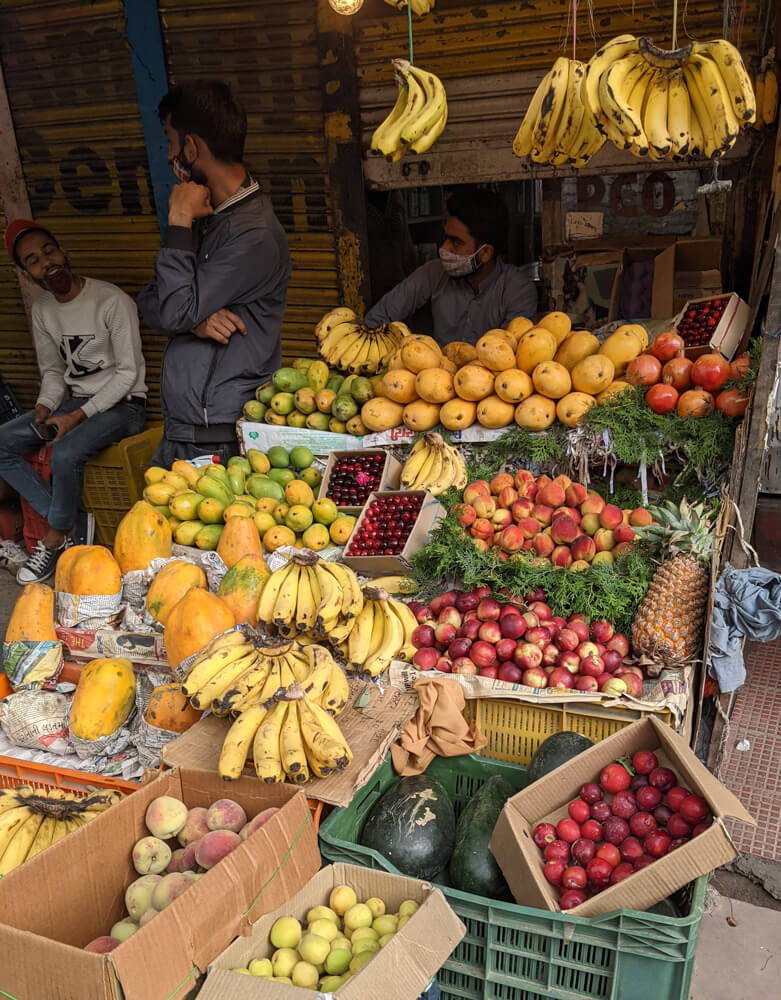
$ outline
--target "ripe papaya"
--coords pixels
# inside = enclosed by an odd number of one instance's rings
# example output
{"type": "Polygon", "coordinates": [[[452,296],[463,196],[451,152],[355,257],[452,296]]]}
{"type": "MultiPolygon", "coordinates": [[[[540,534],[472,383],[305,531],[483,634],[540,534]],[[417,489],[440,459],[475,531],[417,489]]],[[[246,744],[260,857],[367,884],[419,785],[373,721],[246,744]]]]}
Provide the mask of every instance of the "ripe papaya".
{"type": "Polygon", "coordinates": [[[179,733],[185,732],[200,719],[203,713],[190,705],[184,693],[180,684],[172,683],[156,687],[152,692],[144,716],[147,723],[153,727],[179,733]]]}
{"type": "Polygon", "coordinates": [[[33,583],[25,586],[14,606],[6,631],[5,639],[7,643],[18,641],[57,641],[54,625],[54,591],[45,584],[33,583]]]}
{"type": "Polygon", "coordinates": [[[79,595],[99,595],[117,594],[121,588],[121,572],[116,560],[108,549],[101,545],[88,546],[88,545],[70,547],[58,560],[55,575],[55,591],[79,595]]]}
{"type": "Polygon", "coordinates": [[[158,513],[145,500],[139,500],[120,522],[117,528],[114,543],[114,556],[123,575],[133,570],[146,569],[154,558],[170,558],[172,547],[172,531],[167,519],[158,513]]]}
{"type": "Polygon", "coordinates": [[[91,661],[82,671],[71,705],[69,728],[72,735],[84,740],[93,741],[113,733],[123,725],[133,708],[135,696],[135,678],[131,662],[123,658],[104,658],[91,661]]]}
{"type": "Polygon", "coordinates": [[[149,614],[162,624],[166,624],[168,617],[175,606],[192,587],[208,589],[206,576],[202,568],[183,560],[174,560],[163,567],[151,583],[146,597],[146,607],[149,614]]]}
{"type": "Polygon", "coordinates": [[[164,642],[169,663],[173,670],[187,657],[202,650],[211,639],[236,625],[234,614],[222,599],[206,590],[198,588],[191,588],[174,607],[168,616],[164,634],[164,642]]]}

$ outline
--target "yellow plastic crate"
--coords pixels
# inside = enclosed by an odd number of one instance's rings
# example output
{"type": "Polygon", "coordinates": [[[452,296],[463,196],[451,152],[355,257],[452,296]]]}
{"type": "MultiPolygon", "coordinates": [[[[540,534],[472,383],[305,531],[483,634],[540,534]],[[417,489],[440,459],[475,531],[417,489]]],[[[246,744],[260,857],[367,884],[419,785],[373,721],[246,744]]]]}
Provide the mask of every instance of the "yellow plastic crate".
{"type": "Polygon", "coordinates": [[[577,732],[598,743],[640,718],[653,714],[668,725],[674,725],[673,713],[666,709],[656,712],[637,709],[604,709],[596,705],[575,709],[566,705],[539,706],[523,702],[497,699],[475,699],[466,701],[464,712],[467,721],[474,722],[488,741],[481,754],[494,759],[527,766],[540,744],[554,733],[565,731],[577,732]]]}
{"type": "Polygon", "coordinates": [[[109,546],[113,543],[116,527],[129,508],[140,499],[145,485],[143,475],[161,439],[163,430],[162,423],[149,427],[139,434],[124,439],[101,452],[87,463],[85,468],[82,501],[86,510],[96,517],[96,542],[109,546]]]}

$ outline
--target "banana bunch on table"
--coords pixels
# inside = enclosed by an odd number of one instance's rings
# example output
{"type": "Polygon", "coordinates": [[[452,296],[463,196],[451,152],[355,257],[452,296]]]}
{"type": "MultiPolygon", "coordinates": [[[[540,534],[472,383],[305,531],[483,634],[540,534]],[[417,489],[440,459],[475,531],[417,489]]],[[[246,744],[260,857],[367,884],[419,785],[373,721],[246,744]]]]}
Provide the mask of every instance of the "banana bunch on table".
{"type": "Polygon", "coordinates": [[[83,826],[122,798],[121,793],[114,791],[99,791],[81,796],[70,790],[58,788],[34,788],[28,785],[0,790],[0,877],[4,876],[72,832],[83,826]]]}
{"type": "Polygon", "coordinates": [[[467,483],[467,473],[464,461],[459,451],[444,440],[439,433],[429,432],[422,436],[413,446],[401,472],[401,487],[410,490],[426,490],[436,497],[452,487],[463,490],[467,483]]]}
{"type": "Polygon", "coordinates": [[[371,139],[371,149],[382,154],[393,162],[400,160],[408,150],[420,154],[429,150],[445,128],[448,113],[445,89],[440,79],[434,74],[403,59],[393,59],[393,64],[399,89],[396,103],[390,113],[376,129],[371,139]]]}
{"type": "Polygon", "coordinates": [[[359,676],[376,677],[386,671],[394,658],[411,660],[416,648],[412,641],[412,635],[418,624],[414,614],[406,604],[390,596],[384,588],[366,585],[363,589],[364,605],[347,640],[342,649],[350,669],[359,676]]]}
{"type": "Polygon", "coordinates": [[[734,144],[741,130],[755,122],[756,100],[753,85],[737,49],[724,39],[690,44],[675,50],[662,50],[649,39],[626,34],[614,38],[595,53],[587,65],[585,93],[596,127],[619,148],[654,161],[723,156],[734,144]]]}
{"type": "Polygon", "coordinates": [[[359,321],[355,312],[350,307],[337,307],[326,314],[316,326],[315,332],[321,357],[330,365],[353,374],[374,374],[386,366],[390,359],[410,332],[404,323],[396,322],[383,324],[372,330],[359,321]]]}

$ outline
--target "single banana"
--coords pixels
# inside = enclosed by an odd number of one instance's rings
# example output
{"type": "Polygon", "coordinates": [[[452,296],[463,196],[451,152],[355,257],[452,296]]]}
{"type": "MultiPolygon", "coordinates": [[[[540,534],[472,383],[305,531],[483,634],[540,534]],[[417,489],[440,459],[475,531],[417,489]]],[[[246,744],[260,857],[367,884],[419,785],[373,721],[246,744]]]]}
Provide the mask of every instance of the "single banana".
{"type": "Polygon", "coordinates": [[[315,329],[315,334],[318,341],[323,340],[332,329],[344,322],[353,322],[357,320],[357,316],[351,308],[342,306],[334,309],[329,312],[320,320],[315,329]]]}
{"type": "Polygon", "coordinates": [[[328,685],[331,675],[331,669],[334,662],[330,653],[324,647],[317,645],[307,647],[307,652],[310,663],[310,675],[301,685],[305,697],[318,701],[328,685]]]}
{"type": "Polygon", "coordinates": [[[222,697],[244,672],[253,666],[257,660],[257,654],[253,648],[246,656],[230,664],[214,676],[196,691],[189,695],[193,708],[205,710],[214,702],[218,702],[222,697]]]}
{"type": "Polygon", "coordinates": [[[341,615],[346,620],[356,617],[363,605],[363,594],[358,579],[353,571],[343,563],[321,560],[321,565],[324,570],[332,575],[341,589],[342,595],[341,615]]]}
{"type": "Polygon", "coordinates": [[[267,714],[267,708],[263,705],[257,704],[242,712],[232,724],[225,737],[219,759],[218,771],[223,780],[236,780],[241,776],[256,734],[267,714]]]}
{"type": "Polygon", "coordinates": [[[371,150],[385,154],[385,150],[389,148],[393,150],[395,146],[389,146],[388,137],[391,133],[395,133],[396,128],[405,116],[408,97],[408,88],[399,85],[397,100],[389,115],[382,121],[373,134],[371,141],[371,150]]]}
{"type": "Polygon", "coordinates": [[[346,751],[346,743],[333,740],[323,729],[313,711],[313,703],[305,699],[296,704],[305,752],[312,773],[317,777],[324,778],[336,771],[344,769],[349,763],[346,751]]]}
{"type": "Polygon", "coordinates": [[[587,65],[585,83],[585,102],[591,114],[595,126],[601,130],[608,117],[601,110],[599,98],[599,82],[601,77],[617,60],[638,50],[638,41],[633,35],[623,34],[612,39],[599,49],[592,57],[587,65]]]}
{"type": "Polygon", "coordinates": [[[67,822],[63,819],[57,819],[51,842],[52,845],[56,843],[67,835],[68,831],[67,822]]]}
{"type": "Polygon", "coordinates": [[[549,89],[553,70],[551,69],[543,78],[532,96],[529,105],[516,134],[512,147],[515,155],[522,158],[530,155],[534,145],[534,136],[543,101],[549,89]]]}
{"type": "Polygon", "coordinates": [[[643,116],[643,130],[648,138],[649,148],[649,154],[652,159],[659,159],[666,158],[670,155],[672,147],[672,140],[669,133],[667,119],[669,79],[667,72],[659,72],[651,83],[643,116]]]}
{"type": "Polygon", "coordinates": [[[690,103],[690,140],[688,152],[689,158],[693,159],[703,157],[706,143],[702,127],[701,125],[693,103],[690,103]]]}
{"type": "Polygon", "coordinates": [[[388,599],[388,605],[401,623],[404,635],[404,643],[398,653],[398,657],[407,660],[411,660],[416,651],[416,647],[412,639],[412,634],[417,627],[417,621],[411,610],[402,602],[390,597],[388,599]]]}
{"type": "Polygon", "coordinates": [[[258,778],[265,783],[277,783],[282,781],[284,776],[281,762],[280,735],[289,707],[287,702],[278,702],[270,709],[256,732],[253,742],[253,761],[258,778]]]}
{"type": "Polygon", "coordinates": [[[675,156],[684,156],[688,154],[691,141],[691,102],[682,71],[675,71],[670,74],[668,92],[667,127],[671,142],[671,153],[675,156]]]}
{"type": "Polygon", "coordinates": [[[310,632],[314,627],[316,619],[316,607],[314,603],[311,578],[314,574],[312,567],[303,567],[299,577],[296,604],[295,625],[298,632],[310,632]]]}
{"type": "Polygon", "coordinates": [[[314,720],[316,725],[325,736],[340,748],[340,755],[346,763],[339,762],[337,766],[341,769],[353,761],[353,754],[336,720],[323,709],[317,702],[307,699],[303,699],[297,703],[305,709],[305,713],[311,716],[314,720]]]}
{"type": "Polygon", "coordinates": [[[6,812],[0,816],[0,860],[4,852],[24,822],[33,814],[31,809],[25,806],[21,805],[14,809],[6,812]]]}
{"type": "Polygon", "coordinates": [[[438,496],[454,485],[458,472],[455,461],[449,449],[443,445],[442,450],[442,461],[440,473],[437,479],[427,485],[428,491],[434,496],[438,496]]]}
{"type": "Polygon", "coordinates": [[[369,654],[374,620],[374,607],[372,602],[365,599],[362,610],[357,617],[353,628],[348,639],[348,656],[350,664],[356,669],[361,669],[369,654]]]}
{"type": "Polygon", "coordinates": [[[200,654],[182,683],[182,689],[185,695],[189,697],[202,687],[221,671],[247,655],[253,648],[242,635],[241,644],[232,645],[226,648],[221,648],[206,657],[200,654]]]}
{"type": "Polygon", "coordinates": [[[321,590],[321,600],[317,608],[316,625],[322,629],[325,624],[338,617],[342,601],[340,589],[334,577],[323,568],[322,560],[318,560],[315,566],[315,570],[321,590]]]}
{"type": "Polygon", "coordinates": [[[372,581],[372,585],[376,587],[381,587],[387,591],[392,595],[412,595],[416,593],[419,588],[416,580],[410,576],[402,575],[387,575],[389,576],[375,577],[372,581]]]}
{"type": "Polygon", "coordinates": [[[692,101],[705,137],[705,152],[708,157],[723,155],[734,143],[738,135],[739,127],[731,106],[731,101],[716,64],[709,59],[699,55],[692,55],[684,65],[684,75],[692,101]]]}
{"type": "Polygon", "coordinates": [[[543,99],[539,117],[535,128],[531,156],[535,162],[547,163],[554,152],[559,123],[563,114],[569,74],[569,60],[560,56],[553,64],[548,91],[543,99]]]}
{"type": "Polygon", "coordinates": [[[262,691],[270,671],[270,661],[269,657],[256,654],[255,662],[237,678],[231,684],[213,707],[217,707],[224,715],[235,710],[237,705],[243,702],[251,691],[262,691]]]}
{"type": "Polygon", "coordinates": [[[717,66],[726,88],[736,120],[745,127],[756,121],[757,106],[752,82],[737,48],[725,39],[719,39],[703,43],[694,43],[692,47],[693,54],[710,58],[717,66]]]}
{"type": "Polygon", "coordinates": [[[31,844],[27,856],[27,860],[37,855],[50,846],[51,846],[57,823],[56,817],[47,815],[43,819],[31,844]]]}
{"type": "Polygon", "coordinates": [[[303,740],[296,703],[292,703],[288,706],[285,718],[280,731],[280,751],[282,768],[287,779],[294,784],[305,784],[310,778],[309,771],[303,740]]]}
{"type": "Polygon", "coordinates": [[[290,626],[295,619],[298,585],[301,572],[301,567],[295,560],[291,560],[291,568],[279,590],[274,606],[273,615],[273,623],[278,626],[290,626]]]}
{"type": "Polygon", "coordinates": [[[29,814],[19,826],[7,844],[0,860],[0,877],[4,877],[26,860],[31,846],[44,817],[41,813],[30,812],[29,814]]]}
{"type": "Polygon", "coordinates": [[[575,141],[580,131],[586,109],[582,99],[582,91],[585,74],[585,65],[578,61],[573,61],[570,75],[568,79],[568,88],[564,113],[562,117],[563,126],[560,131],[557,143],[558,150],[567,157],[571,156],[575,141]]]}
{"type": "Polygon", "coordinates": [[[350,694],[348,681],[340,666],[332,658],[331,667],[331,672],[328,683],[320,698],[320,705],[333,716],[340,714],[349,702],[350,694]]]}
{"type": "Polygon", "coordinates": [[[602,111],[612,119],[617,127],[629,138],[637,139],[644,132],[639,107],[631,106],[629,98],[636,84],[647,71],[647,67],[639,53],[631,53],[614,63],[601,77],[599,83],[599,93],[602,111]]]}
{"type": "MultiPolygon", "coordinates": [[[[427,152],[433,145],[443,132],[448,120],[448,106],[446,97],[443,102],[442,108],[440,116],[431,128],[418,139],[410,145],[409,150],[417,154],[421,154],[427,152]]],[[[387,363],[393,351],[389,351],[384,358],[384,363],[387,363]]]]}
{"type": "Polygon", "coordinates": [[[261,703],[268,705],[271,701],[275,700],[282,688],[281,673],[281,661],[277,658],[273,658],[270,663],[269,675],[260,694],[259,699],[261,703]]]}

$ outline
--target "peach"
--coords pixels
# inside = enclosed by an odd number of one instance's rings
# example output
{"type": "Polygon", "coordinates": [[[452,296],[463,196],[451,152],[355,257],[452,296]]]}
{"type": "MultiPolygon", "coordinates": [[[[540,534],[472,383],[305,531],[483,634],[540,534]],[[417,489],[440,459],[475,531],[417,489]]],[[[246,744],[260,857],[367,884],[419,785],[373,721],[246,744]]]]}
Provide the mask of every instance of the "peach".
{"type": "Polygon", "coordinates": [[[494,528],[490,520],[483,518],[479,518],[474,521],[470,528],[470,534],[476,539],[481,539],[487,542],[493,538],[494,528]]]}
{"type": "Polygon", "coordinates": [[[170,796],[160,796],[152,801],[147,808],[145,820],[149,832],[155,837],[164,840],[177,835],[185,825],[188,813],[188,808],[182,801],[170,796]]]}
{"type": "Polygon", "coordinates": [[[571,517],[576,524],[579,525],[582,519],[581,515],[578,509],[567,506],[562,506],[557,509],[556,514],[565,514],[571,517]]]}
{"type": "Polygon", "coordinates": [[[137,879],[129,885],[125,893],[125,903],[129,916],[137,922],[151,906],[151,899],[152,893],[157,884],[162,880],[160,875],[148,874],[137,879]]]}
{"type": "Polygon", "coordinates": [[[500,506],[509,510],[512,506],[514,502],[518,499],[519,495],[516,489],[512,486],[507,486],[500,491],[497,498],[500,506]]]}
{"type": "Polygon", "coordinates": [[[523,546],[524,536],[519,526],[512,524],[503,529],[500,536],[499,547],[504,551],[510,553],[518,552],[523,546]]]}
{"type": "Polygon", "coordinates": [[[514,482],[515,487],[519,489],[521,483],[535,483],[535,478],[533,474],[530,470],[520,469],[515,473],[514,482]]]}
{"type": "Polygon", "coordinates": [[[588,514],[599,514],[605,506],[605,502],[602,497],[594,493],[590,493],[580,505],[580,513],[584,516],[588,514]]]}
{"type": "Polygon", "coordinates": [[[573,507],[578,507],[583,503],[587,496],[587,492],[586,487],[578,483],[573,483],[565,489],[565,500],[568,506],[573,507]]]}
{"type": "Polygon", "coordinates": [[[237,834],[247,822],[247,815],[242,806],[230,799],[225,798],[216,800],[209,808],[206,817],[206,824],[209,831],[224,830],[229,830],[237,834]]]}
{"type": "Polygon", "coordinates": [[[151,899],[153,908],[159,912],[166,908],[192,884],[192,880],[181,873],[172,873],[162,878],[153,891],[151,899]]]}
{"type": "Polygon", "coordinates": [[[196,860],[199,867],[209,870],[242,843],[237,833],[227,830],[216,830],[209,833],[198,842],[196,850],[196,860]]]}
{"type": "Polygon", "coordinates": [[[126,940],[139,930],[139,926],[137,922],[129,918],[126,918],[112,925],[110,936],[120,942],[122,942],[126,940]]]}
{"type": "Polygon", "coordinates": [[[620,508],[611,504],[607,504],[602,510],[599,515],[600,523],[603,528],[609,529],[613,529],[622,523],[622,512],[620,508]]]}
{"type": "Polygon", "coordinates": [[[519,482],[516,477],[516,488],[520,497],[525,497],[534,500],[538,492],[538,486],[534,480],[523,480],[519,482]]]}
{"type": "Polygon", "coordinates": [[[496,503],[494,497],[483,495],[476,499],[473,505],[478,518],[491,518],[496,511],[496,503]]]}
{"type": "Polygon", "coordinates": [[[546,474],[543,474],[535,479],[539,491],[541,489],[553,482],[552,478],[546,474]]]}
{"type": "Polygon", "coordinates": [[[606,551],[598,551],[594,557],[591,564],[593,566],[603,564],[612,564],[614,561],[613,552],[604,550],[606,551]]]}
{"type": "Polygon", "coordinates": [[[544,504],[535,504],[531,512],[531,516],[537,520],[541,525],[546,526],[551,524],[553,516],[553,508],[544,504]]]}
{"type": "Polygon", "coordinates": [[[185,852],[185,848],[180,848],[173,851],[173,852],[165,873],[169,874],[175,872],[181,872],[182,870],[180,865],[181,859],[185,852]]]}
{"type": "Polygon", "coordinates": [[[194,807],[189,810],[185,824],[179,833],[177,838],[181,846],[185,847],[190,843],[199,839],[210,831],[207,825],[207,809],[204,807],[194,807]]]}
{"type": "Polygon", "coordinates": [[[572,485],[572,481],[567,475],[563,474],[558,474],[552,481],[562,487],[566,491],[572,485]]]}
{"type": "Polygon", "coordinates": [[[475,500],[482,496],[490,495],[490,489],[488,483],[484,480],[477,480],[465,486],[464,493],[464,503],[474,506],[475,500]]]}
{"type": "Polygon", "coordinates": [[[555,567],[565,568],[571,565],[573,561],[570,549],[565,545],[558,545],[553,550],[550,557],[551,562],[555,567]]]}
{"type": "Polygon", "coordinates": [[[648,526],[653,522],[653,518],[650,512],[644,508],[638,507],[631,511],[629,517],[629,524],[633,526],[648,526]]]}
{"type": "Polygon", "coordinates": [[[509,509],[499,508],[490,519],[495,528],[503,528],[513,523],[512,515],[509,509]]]}
{"type": "Polygon", "coordinates": [[[517,526],[523,534],[524,538],[530,539],[540,532],[540,524],[534,517],[524,517],[519,521],[517,526]]]}
{"type": "Polygon", "coordinates": [[[538,503],[545,504],[555,508],[564,504],[565,500],[565,490],[558,483],[552,482],[547,484],[540,489],[538,489],[537,498],[538,503]]]}
{"type": "Polygon", "coordinates": [[[530,516],[535,505],[532,500],[526,497],[521,497],[512,505],[511,512],[514,521],[518,522],[524,517],[530,516]]]}
{"type": "Polygon", "coordinates": [[[582,516],[580,524],[581,530],[592,537],[600,527],[598,514],[592,514],[594,513],[582,516]]]}
{"type": "Polygon", "coordinates": [[[609,551],[615,547],[615,541],[613,532],[605,528],[601,528],[594,534],[594,540],[597,552],[609,551]]]}
{"type": "Polygon", "coordinates": [[[614,557],[617,558],[625,557],[632,549],[632,542],[622,542],[617,545],[613,551],[614,557]]]}
{"type": "Polygon", "coordinates": [[[578,535],[570,546],[573,557],[576,561],[581,561],[590,562],[596,553],[596,546],[594,540],[590,537],[586,535],[578,535]]]}
{"type": "Polygon", "coordinates": [[[499,547],[501,538],[501,534],[503,529],[494,530],[493,539],[492,543],[494,547],[499,547]]]}
{"type": "Polygon", "coordinates": [[[140,928],[149,923],[152,918],[158,915],[158,911],[150,906],[141,917],[139,921],[140,928]]]}
{"type": "Polygon", "coordinates": [[[478,551],[485,552],[489,551],[490,547],[489,543],[485,540],[480,538],[472,538],[472,544],[478,551]]]}
{"type": "Polygon", "coordinates": [[[200,841],[194,841],[187,845],[179,862],[178,870],[182,873],[189,871],[194,871],[197,866],[196,857],[197,846],[200,841]]]}
{"type": "Polygon", "coordinates": [[[550,556],[555,547],[553,540],[549,535],[543,533],[538,535],[532,540],[532,547],[538,556],[550,556]]]}
{"type": "Polygon", "coordinates": [[[490,490],[493,495],[498,496],[505,487],[513,487],[514,479],[512,475],[508,473],[499,473],[493,477],[489,484],[490,490]]]}
{"type": "Polygon", "coordinates": [[[635,533],[630,525],[620,524],[614,530],[614,538],[617,543],[630,542],[634,539],[635,533]]]}
{"type": "Polygon", "coordinates": [[[574,521],[568,515],[557,515],[553,520],[551,526],[551,536],[554,542],[558,545],[567,545],[574,541],[580,532],[574,521]]]}
{"type": "Polygon", "coordinates": [[[242,841],[246,840],[250,836],[258,829],[262,826],[275,814],[280,810],[276,807],[271,807],[258,814],[245,825],[240,832],[239,836],[242,841]]]}
{"type": "Polygon", "coordinates": [[[90,952],[98,954],[105,954],[115,949],[122,942],[110,936],[101,936],[89,942],[84,948],[84,950],[90,952]]]}
{"type": "Polygon", "coordinates": [[[149,836],[141,839],[134,846],[132,852],[132,859],[134,867],[140,875],[153,874],[159,874],[165,870],[171,860],[172,854],[170,847],[163,841],[157,837],[149,836]]]}
{"type": "Polygon", "coordinates": [[[587,561],[580,559],[581,560],[576,560],[568,567],[570,571],[580,571],[589,569],[591,565],[587,561]]]}
{"type": "Polygon", "coordinates": [[[535,536],[535,538],[526,538],[523,544],[523,549],[526,551],[534,551],[535,549],[534,543],[535,543],[537,537],[541,536],[535,536]]]}
{"type": "Polygon", "coordinates": [[[455,506],[454,510],[458,517],[459,523],[468,528],[474,521],[477,515],[474,507],[469,504],[460,504],[455,506]]]}

